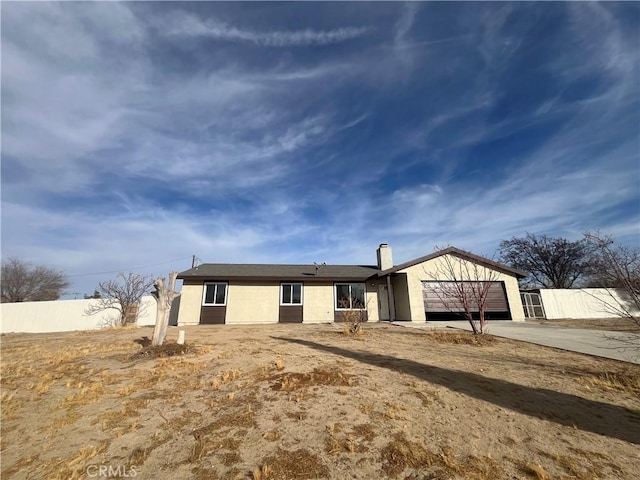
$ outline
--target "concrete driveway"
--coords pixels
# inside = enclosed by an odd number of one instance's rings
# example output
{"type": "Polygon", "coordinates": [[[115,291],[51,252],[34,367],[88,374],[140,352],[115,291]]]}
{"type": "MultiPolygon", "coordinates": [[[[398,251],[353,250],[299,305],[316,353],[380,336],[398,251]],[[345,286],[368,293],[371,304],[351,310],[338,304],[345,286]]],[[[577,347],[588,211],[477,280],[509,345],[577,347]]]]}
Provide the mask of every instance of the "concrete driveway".
{"type": "MultiPolygon", "coordinates": [[[[527,323],[506,321],[494,321],[487,324],[487,332],[493,335],[576,352],[640,364],[640,334],[634,334],[626,332],[614,332],[527,323]],[[630,338],[635,344],[635,348],[628,347],[630,338]]],[[[458,321],[454,322],[429,322],[421,324],[406,322],[392,322],[397,325],[426,329],[437,327],[463,329],[471,331],[469,323],[465,321],[458,321]]]]}

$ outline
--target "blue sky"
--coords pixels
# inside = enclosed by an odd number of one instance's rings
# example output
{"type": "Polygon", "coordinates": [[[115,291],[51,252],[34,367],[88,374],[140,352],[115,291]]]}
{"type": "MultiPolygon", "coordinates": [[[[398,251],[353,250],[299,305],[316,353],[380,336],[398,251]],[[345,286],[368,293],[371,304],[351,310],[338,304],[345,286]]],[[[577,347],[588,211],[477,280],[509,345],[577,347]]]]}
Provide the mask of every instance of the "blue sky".
{"type": "Polygon", "coordinates": [[[63,270],[72,280],[71,292],[87,293],[120,270],[158,275],[190,267],[192,253],[205,262],[326,263],[375,263],[375,249],[382,241],[392,245],[396,264],[431,252],[435,246],[450,244],[492,257],[501,240],[531,232],[578,239],[583,231],[599,229],[632,246],[640,244],[640,3],[366,3],[46,3],[2,2],[2,257],[15,256],[63,270]]]}

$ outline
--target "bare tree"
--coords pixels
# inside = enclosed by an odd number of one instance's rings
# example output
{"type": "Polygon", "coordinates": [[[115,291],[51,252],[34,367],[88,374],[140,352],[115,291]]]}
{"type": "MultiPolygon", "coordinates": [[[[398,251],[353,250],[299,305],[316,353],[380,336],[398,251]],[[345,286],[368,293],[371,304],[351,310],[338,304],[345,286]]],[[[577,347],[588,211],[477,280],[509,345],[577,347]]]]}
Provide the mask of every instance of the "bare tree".
{"type": "Polygon", "coordinates": [[[489,294],[492,286],[498,277],[498,273],[493,270],[450,254],[436,258],[438,262],[435,272],[426,273],[435,287],[432,291],[446,310],[451,313],[459,314],[469,321],[474,334],[482,334],[486,332],[486,320],[485,316],[489,294]]]}
{"type": "Polygon", "coordinates": [[[171,272],[169,275],[169,284],[165,286],[165,281],[164,277],[159,277],[155,280],[154,285],[156,289],[153,293],[157,301],[157,316],[152,341],[153,346],[161,345],[165,342],[169,319],[169,314],[173,300],[178,293],[175,290],[175,283],[178,272],[171,272]]]}
{"type": "Polygon", "coordinates": [[[627,318],[634,322],[640,331],[640,250],[617,244],[611,236],[586,232],[584,237],[591,247],[591,254],[590,271],[591,275],[590,286],[605,288],[608,297],[606,301],[602,300],[607,313],[618,317],[627,318]]]}
{"type": "Polygon", "coordinates": [[[528,272],[530,276],[523,282],[530,286],[549,288],[571,288],[578,282],[586,277],[589,271],[590,251],[590,245],[586,240],[570,241],[563,238],[554,238],[543,235],[539,237],[528,232],[526,237],[502,241],[499,248],[501,261],[515,268],[528,272]]]}
{"type": "Polygon", "coordinates": [[[140,313],[140,301],[143,295],[148,292],[153,283],[151,277],[138,274],[130,273],[126,274],[120,273],[115,279],[99,283],[97,291],[101,298],[99,298],[89,307],[85,311],[86,315],[91,315],[108,310],[114,310],[118,312],[119,317],[115,322],[117,326],[123,326],[130,323],[135,323],[140,313]]]}
{"type": "Polygon", "coordinates": [[[1,302],[19,302],[36,301],[57,300],[65,289],[69,287],[69,282],[63,273],[42,265],[35,265],[13,257],[2,262],[1,271],[1,302]]]}

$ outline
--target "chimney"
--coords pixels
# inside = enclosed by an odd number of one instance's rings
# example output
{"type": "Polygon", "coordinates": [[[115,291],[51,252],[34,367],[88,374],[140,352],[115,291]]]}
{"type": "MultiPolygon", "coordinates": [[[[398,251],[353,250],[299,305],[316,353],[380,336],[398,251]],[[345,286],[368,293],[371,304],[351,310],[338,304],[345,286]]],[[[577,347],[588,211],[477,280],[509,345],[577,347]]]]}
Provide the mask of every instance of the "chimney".
{"type": "Polygon", "coordinates": [[[377,251],[378,269],[383,270],[389,269],[393,267],[392,251],[390,246],[384,243],[379,245],[377,251]]]}

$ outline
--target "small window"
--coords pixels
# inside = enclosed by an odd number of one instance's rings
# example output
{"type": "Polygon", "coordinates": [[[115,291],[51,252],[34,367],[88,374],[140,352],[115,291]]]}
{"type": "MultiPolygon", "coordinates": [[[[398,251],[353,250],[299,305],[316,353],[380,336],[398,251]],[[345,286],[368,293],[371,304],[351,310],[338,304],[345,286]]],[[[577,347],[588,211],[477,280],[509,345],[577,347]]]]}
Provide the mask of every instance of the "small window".
{"type": "Polygon", "coordinates": [[[302,305],[302,283],[281,283],[281,305],[302,305]]]}
{"type": "Polygon", "coordinates": [[[364,309],[366,304],[365,299],[365,283],[341,283],[335,285],[335,295],[336,303],[335,308],[338,310],[364,309]]]}
{"type": "Polygon", "coordinates": [[[212,282],[210,283],[205,283],[204,293],[203,298],[203,305],[213,305],[222,306],[226,305],[226,299],[227,283],[219,282],[212,282]]]}

